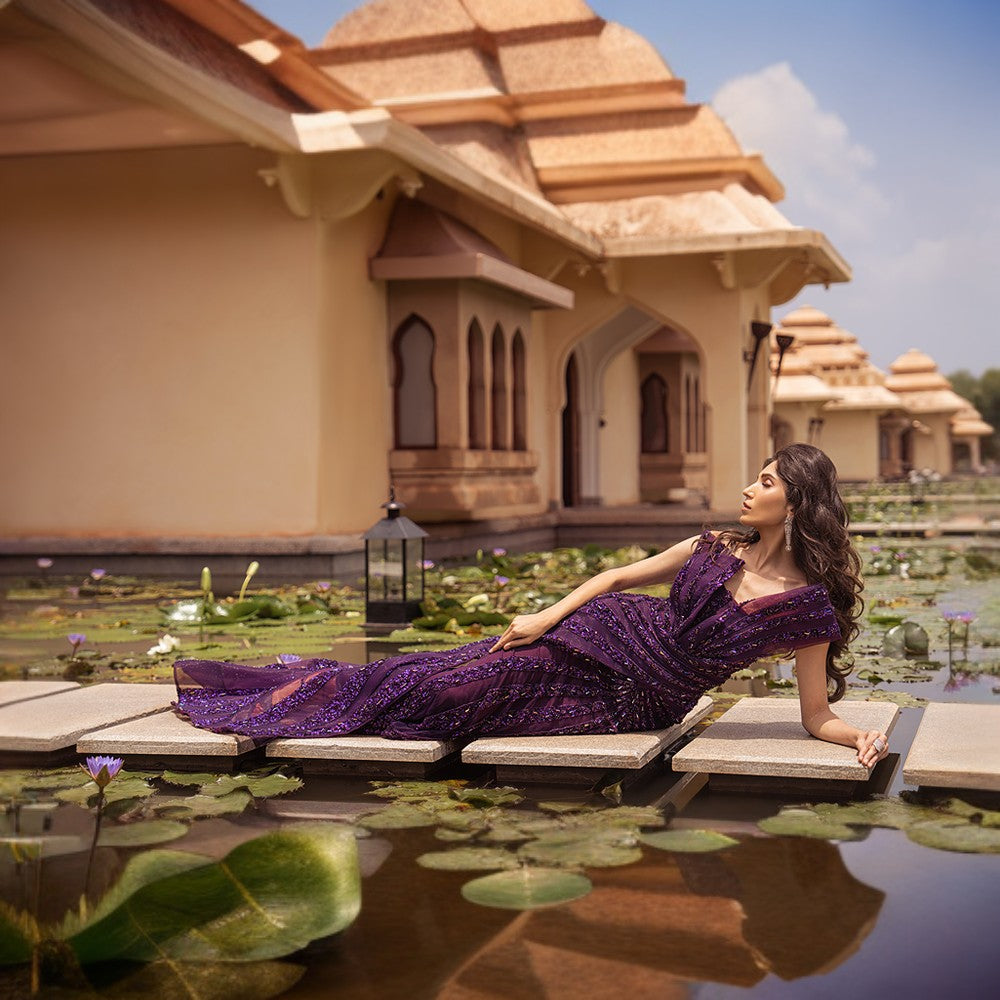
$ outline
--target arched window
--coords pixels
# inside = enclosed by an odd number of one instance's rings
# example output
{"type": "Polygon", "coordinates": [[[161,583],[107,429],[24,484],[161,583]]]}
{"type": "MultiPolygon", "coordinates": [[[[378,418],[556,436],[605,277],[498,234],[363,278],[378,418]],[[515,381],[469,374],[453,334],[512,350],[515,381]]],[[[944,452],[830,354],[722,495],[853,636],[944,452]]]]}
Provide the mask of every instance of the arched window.
{"type": "Polygon", "coordinates": [[[484,373],[484,347],[482,330],[477,320],[473,319],[468,330],[468,443],[470,449],[487,449],[485,382],[484,373]]]}
{"type": "Polygon", "coordinates": [[[524,340],[521,330],[517,330],[514,335],[512,347],[513,365],[513,446],[515,450],[522,451],[527,449],[526,373],[526,358],[524,340]]]}
{"type": "Polygon", "coordinates": [[[641,385],[641,451],[645,453],[661,453],[669,451],[668,417],[667,410],[667,384],[661,376],[655,373],[648,375],[641,385]]]}
{"type": "Polygon", "coordinates": [[[509,407],[507,391],[507,355],[505,338],[502,328],[498,323],[493,332],[491,350],[492,369],[491,402],[492,430],[492,449],[505,450],[509,447],[508,416],[509,407]]]}
{"type": "Polygon", "coordinates": [[[394,436],[396,449],[435,448],[437,443],[436,424],[436,389],[433,376],[434,342],[433,331],[423,320],[414,315],[405,320],[396,331],[392,341],[394,369],[394,436]]]}

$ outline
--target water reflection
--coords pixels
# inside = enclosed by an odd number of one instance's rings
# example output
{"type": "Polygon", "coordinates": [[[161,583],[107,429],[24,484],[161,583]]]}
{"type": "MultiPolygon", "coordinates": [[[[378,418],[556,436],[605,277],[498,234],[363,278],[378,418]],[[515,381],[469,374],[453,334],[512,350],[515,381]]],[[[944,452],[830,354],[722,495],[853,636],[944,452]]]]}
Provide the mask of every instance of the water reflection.
{"type": "Polygon", "coordinates": [[[727,851],[702,855],[678,855],[648,851],[643,861],[631,866],[587,872],[596,886],[590,895],[567,905],[515,915],[473,906],[462,900],[457,889],[470,876],[431,872],[413,865],[410,845],[399,842],[390,862],[372,879],[365,881],[363,914],[337,947],[339,957],[324,956],[292,994],[299,997],[320,995],[315,988],[331,978],[338,982],[338,997],[377,996],[461,1000],[490,997],[518,1000],[585,995],[671,998],[687,996],[691,980],[753,986],[769,974],[788,980],[823,973],[839,965],[854,952],[875,924],[885,894],[855,879],[845,867],[837,846],[824,841],[784,838],[752,838],[727,851]]]}

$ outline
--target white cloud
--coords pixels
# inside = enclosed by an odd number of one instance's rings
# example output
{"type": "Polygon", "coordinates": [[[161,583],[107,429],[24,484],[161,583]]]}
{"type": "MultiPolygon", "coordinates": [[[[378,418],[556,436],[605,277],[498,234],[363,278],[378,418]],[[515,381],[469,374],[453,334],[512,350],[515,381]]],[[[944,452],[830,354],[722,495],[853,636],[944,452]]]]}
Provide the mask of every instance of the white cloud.
{"type": "Polygon", "coordinates": [[[711,102],[747,149],[760,150],[787,188],[793,223],[826,231],[836,243],[838,236],[871,238],[890,205],[870,175],[876,164],[874,153],[851,137],[847,124],[835,113],[823,110],[809,89],[785,61],[724,83],[711,102]]]}

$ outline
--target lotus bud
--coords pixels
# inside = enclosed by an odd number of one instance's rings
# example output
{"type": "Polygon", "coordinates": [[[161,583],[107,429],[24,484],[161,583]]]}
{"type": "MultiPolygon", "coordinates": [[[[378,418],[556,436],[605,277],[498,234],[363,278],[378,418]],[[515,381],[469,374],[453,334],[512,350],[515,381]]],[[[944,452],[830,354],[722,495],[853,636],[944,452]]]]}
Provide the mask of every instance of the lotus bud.
{"type": "Polygon", "coordinates": [[[243,584],[239,593],[239,601],[243,601],[247,587],[251,578],[254,576],[259,569],[259,562],[254,560],[248,566],[243,584]]]}
{"type": "Polygon", "coordinates": [[[210,590],[212,585],[210,568],[206,566],[202,569],[201,574],[200,585],[202,590],[206,592],[210,590]]]}

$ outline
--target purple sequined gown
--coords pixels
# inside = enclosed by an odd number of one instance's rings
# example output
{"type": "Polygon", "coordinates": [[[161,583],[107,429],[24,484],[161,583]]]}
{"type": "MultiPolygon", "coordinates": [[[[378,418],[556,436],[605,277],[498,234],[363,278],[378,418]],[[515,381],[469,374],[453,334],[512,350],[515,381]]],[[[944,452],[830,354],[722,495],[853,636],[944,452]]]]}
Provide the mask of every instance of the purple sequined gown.
{"type": "Polygon", "coordinates": [[[711,542],[706,534],[678,574],[667,599],[629,593],[609,593],[588,602],[531,645],[489,654],[492,637],[450,650],[402,654],[363,666],[319,658],[260,667],[201,660],[179,660],[175,665],[179,709],[198,727],[262,739],[370,733],[396,739],[472,738],[487,735],[526,735],[629,732],[662,728],[680,720],[702,694],[759,657],[840,637],[826,590],[818,584],[737,604],[723,584],[743,566],[742,560],[711,542]]]}

